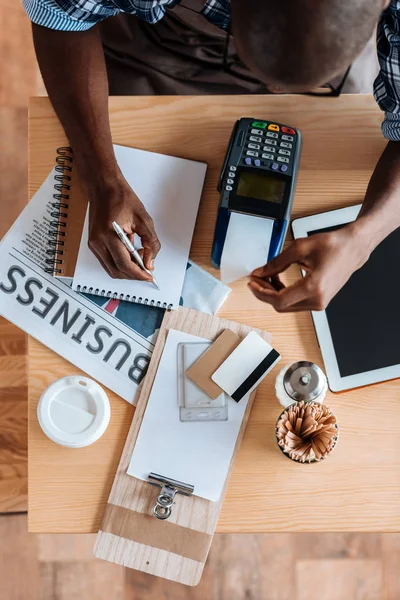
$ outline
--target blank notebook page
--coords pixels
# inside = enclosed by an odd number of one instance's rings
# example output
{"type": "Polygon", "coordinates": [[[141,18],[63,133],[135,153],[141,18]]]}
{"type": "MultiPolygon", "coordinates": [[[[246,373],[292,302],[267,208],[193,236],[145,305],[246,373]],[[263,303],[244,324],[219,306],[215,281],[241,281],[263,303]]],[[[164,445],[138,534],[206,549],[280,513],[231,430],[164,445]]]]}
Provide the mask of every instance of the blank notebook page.
{"type": "MultiPolygon", "coordinates": [[[[147,211],[153,219],[156,232],[161,244],[161,249],[156,258],[154,274],[160,287],[159,291],[149,282],[113,279],[106,273],[97,259],[88,247],[88,213],[86,217],[72,288],[97,294],[121,294],[141,302],[145,301],[176,308],[179,302],[197,214],[207,166],[203,163],[115,145],[115,154],[124,177],[143,203],[147,211]]],[[[135,247],[141,248],[140,239],[135,235],[135,247]]]]}

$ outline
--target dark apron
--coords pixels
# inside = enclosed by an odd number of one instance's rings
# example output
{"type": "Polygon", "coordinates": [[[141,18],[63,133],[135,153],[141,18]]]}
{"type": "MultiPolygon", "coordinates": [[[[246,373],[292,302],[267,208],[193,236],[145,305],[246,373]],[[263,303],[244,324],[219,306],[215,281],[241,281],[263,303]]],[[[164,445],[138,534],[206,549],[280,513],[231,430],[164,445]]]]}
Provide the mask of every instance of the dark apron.
{"type": "Polygon", "coordinates": [[[227,33],[212,24],[198,12],[204,7],[204,0],[182,0],[182,4],[167,10],[163,19],[154,25],[148,24],[134,15],[122,14],[105,20],[100,25],[109,81],[110,95],[174,95],[225,94],[263,94],[268,93],[266,86],[255,77],[241,61],[236,53],[233,38],[229,35],[229,42],[226,49],[227,33]]]}

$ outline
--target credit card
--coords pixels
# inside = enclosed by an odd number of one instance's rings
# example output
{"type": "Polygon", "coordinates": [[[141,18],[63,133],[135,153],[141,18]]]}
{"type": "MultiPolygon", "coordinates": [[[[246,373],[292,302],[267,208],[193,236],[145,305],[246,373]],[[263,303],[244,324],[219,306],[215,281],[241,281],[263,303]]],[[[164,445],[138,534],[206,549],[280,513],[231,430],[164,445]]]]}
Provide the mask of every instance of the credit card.
{"type": "Polygon", "coordinates": [[[212,399],[214,400],[220,396],[223,391],[210,377],[239,344],[242,339],[230,329],[226,329],[189,369],[186,371],[186,375],[212,399]]]}
{"type": "Polygon", "coordinates": [[[262,338],[256,332],[250,332],[211,376],[212,381],[216,384],[237,402],[255,389],[273,367],[281,358],[278,352],[273,348],[262,338]]]}

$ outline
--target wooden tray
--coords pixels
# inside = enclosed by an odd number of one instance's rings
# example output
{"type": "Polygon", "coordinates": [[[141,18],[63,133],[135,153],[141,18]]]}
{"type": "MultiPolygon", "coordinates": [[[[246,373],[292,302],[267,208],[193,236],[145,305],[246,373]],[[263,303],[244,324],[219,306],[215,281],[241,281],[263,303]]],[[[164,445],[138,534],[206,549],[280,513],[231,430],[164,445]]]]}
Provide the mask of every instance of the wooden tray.
{"type": "Polygon", "coordinates": [[[199,582],[213,537],[228,482],[254,400],[255,392],[250,397],[243,419],[230,465],[223,493],[219,502],[212,502],[200,497],[177,495],[171,516],[165,521],[158,520],[152,514],[158,489],[147,482],[128,475],[127,471],[147,404],[169,329],[173,329],[213,340],[224,330],[228,328],[243,337],[253,330],[258,332],[266,341],[271,342],[271,335],[263,331],[189,309],[180,308],[175,311],[166,313],[159,334],[128,436],[110,494],[101,528],[97,536],[94,553],[99,558],[192,586],[199,582]]]}

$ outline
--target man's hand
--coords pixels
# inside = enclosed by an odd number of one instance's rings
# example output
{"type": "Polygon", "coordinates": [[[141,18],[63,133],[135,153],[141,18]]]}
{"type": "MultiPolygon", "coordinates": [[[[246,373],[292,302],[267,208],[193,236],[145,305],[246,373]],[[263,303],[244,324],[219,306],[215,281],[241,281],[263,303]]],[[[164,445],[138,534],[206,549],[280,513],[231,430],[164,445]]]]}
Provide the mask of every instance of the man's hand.
{"type": "Polygon", "coordinates": [[[104,188],[100,195],[92,192],[90,194],[89,227],[89,246],[109,275],[114,278],[123,279],[138,279],[148,281],[152,280],[151,276],[140,268],[132,259],[128,251],[121,242],[113,229],[112,222],[116,221],[128,235],[132,242],[135,233],[140,237],[143,248],[143,260],[146,268],[150,270],[154,268],[153,261],[160,248],[160,244],[154,229],[153,221],[137,196],[122,177],[117,182],[112,184],[111,189],[104,188]]]}
{"type": "Polygon", "coordinates": [[[323,310],[334,296],[348,280],[354,271],[361,267],[367,260],[370,252],[369,247],[363,240],[363,235],[357,236],[357,227],[356,222],[336,231],[327,233],[316,234],[308,238],[299,239],[291,243],[289,247],[263,267],[258,268],[252,273],[249,288],[259,300],[269,303],[279,312],[287,312],[309,310],[323,310]],[[284,286],[278,276],[295,262],[306,272],[305,277],[288,287],[284,286]]]}
{"type": "Polygon", "coordinates": [[[32,24],[36,52],[42,75],[50,98],[73,149],[74,161],[90,202],[89,221],[89,246],[109,274],[115,278],[141,279],[151,281],[151,277],[134,262],[114,231],[111,223],[115,220],[131,238],[135,232],[139,235],[144,249],[143,257],[146,268],[152,269],[152,262],[160,247],[152,222],[143,205],[122,176],[116,161],[112,141],[108,112],[108,84],[102,42],[98,25],[82,32],[58,31],[32,24]]]}

